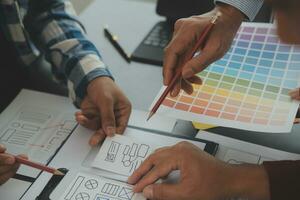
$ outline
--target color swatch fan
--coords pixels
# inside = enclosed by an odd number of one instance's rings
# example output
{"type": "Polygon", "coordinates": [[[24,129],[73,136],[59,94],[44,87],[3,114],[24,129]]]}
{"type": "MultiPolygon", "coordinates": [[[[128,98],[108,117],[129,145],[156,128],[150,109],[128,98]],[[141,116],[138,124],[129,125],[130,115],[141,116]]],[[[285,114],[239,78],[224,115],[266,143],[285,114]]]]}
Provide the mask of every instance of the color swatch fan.
{"type": "MultiPolygon", "coordinates": [[[[281,43],[276,35],[276,28],[270,24],[248,23],[243,23],[234,40],[231,48],[225,56],[220,60],[214,63],[198,75],[205,81],[202,86],[194,85],[194,94],[188,95],[183,92],[176,98],[167,97],[159,109],[159,113],[182,119],[228,127],[261,132],[290,132],[299,104],[291,100],[288,94],[289,90],[299,87],[300,73],[300,47],[281,43]]],[[[154,101],[153,105],[162,93],[164,89],[164,86],[154,101]]]]}

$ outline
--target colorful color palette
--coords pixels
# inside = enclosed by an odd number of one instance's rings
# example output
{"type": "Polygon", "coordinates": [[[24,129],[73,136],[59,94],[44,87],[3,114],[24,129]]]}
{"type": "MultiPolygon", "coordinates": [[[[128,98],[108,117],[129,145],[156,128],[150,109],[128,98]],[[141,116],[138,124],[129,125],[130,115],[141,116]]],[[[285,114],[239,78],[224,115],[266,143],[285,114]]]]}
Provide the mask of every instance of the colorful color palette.
{"type": "MultiPolygon", "coordinates": [[[[237,34],[229,51],[222,59],[214,63],[205,70],[199,74],[204,82],[202,86],[194,85],[194,92],[191,96],[181,92],[177,98],[167,97],[158,111],[158,112],[187,120],[195,121],[229,127],[262,132],[290,132],[298,107],[298,103],[291,100],[288,94],[289,91],[299,86],[300,74],[300,47],[281,43],[276,35],[276,30],[274,26],[270,24],[243,23],[237,34]]],[[[163,87],[156,100],[160,96],[164,89],[163,87]]]]}

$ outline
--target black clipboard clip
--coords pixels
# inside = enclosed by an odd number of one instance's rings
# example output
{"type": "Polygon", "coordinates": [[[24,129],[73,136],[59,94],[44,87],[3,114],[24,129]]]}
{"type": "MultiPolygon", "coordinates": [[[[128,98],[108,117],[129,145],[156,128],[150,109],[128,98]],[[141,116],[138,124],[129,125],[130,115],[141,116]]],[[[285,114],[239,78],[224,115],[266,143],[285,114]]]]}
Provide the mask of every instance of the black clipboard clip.
{"type": "Polygon", "coordinates": [[[41,193],[37,196],[35,200],[51,200],[50,197],[50,195],[60,182],[64,177],[68,172],[70,170],[63,168],[58,169],[58,170],[65,174],[64,176],[57,175],[53,175],[44,188],[41,193]]]}

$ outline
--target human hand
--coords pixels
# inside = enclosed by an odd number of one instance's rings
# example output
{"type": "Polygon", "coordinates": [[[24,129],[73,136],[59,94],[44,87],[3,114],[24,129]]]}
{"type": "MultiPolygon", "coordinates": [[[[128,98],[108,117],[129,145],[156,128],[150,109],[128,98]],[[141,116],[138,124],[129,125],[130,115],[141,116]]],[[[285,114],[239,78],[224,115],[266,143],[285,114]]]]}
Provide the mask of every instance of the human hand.
{"type": "Polygon", "coordinates": [[[254,165],[231,165],[218,160],[198,148],[192,144],[185,142],[181,142],[174,146],[159,149],[147,158],[143,163],[133,174],[128,180],[128,184],[136,184],[134,187],[134,192],[142,192],[146,198],[153,200],[181,200],[185,199],[194,200],[206,200],[229,199],[235,197],[240,197],[250,199],[260,199],[269,200],[269,191],[268,178],[263,167],[254,165]],[[174,184],[162,183],[154,183],[161,178],[167,177],[174,170],[180,170],[180,178],[178,182],[174,184]]]}
{"type": "Polygon", "coordinates": [[[298,89],[295,89],[289,92],[289,94],[293,100],[297,100],[300,101],[300,88],[296,88],[298,89]]]}
{"type": "MultiPolygon", "coordinates": [[[[5,153],[6,149],[3,145],[0,145],[0,185],[4,184],[4,183],[12,177],[14,176],[20,165],[20,164],[16,162],[15,158],[12,155],[5,153]]],[[[23,155],[20,155],[20,157],[27,159],[27,156],[23,155]]]]}
{"type": "Polygon", "coordinates": [[[210,12],[203,15],[195,16],[189,18],[179,19],[175,24],[173,38],[165,50],[164,63],[163,69],[164,85],[169,85],[177,70],[179,68],[184,64],[182,71],[182,76],[174,87],[171,92],[171,96],[177,96],[181,88],[190,95],[193,91],[192,83],[201,84],[201,79],[196,74],[202,71],[210,64],[223,56],[227,52],[240,25],[245,16],[240,11],[233,7],[225,4],[220,3],[210,12]],[[184,61],[185,57],[190,54],[199,37],[205,28],[210,22],[212,17],[218,13],[222,14],[208,36],[204,45],[201,49],[201,53],[190,60],[185,65],[184,61]]]}
{"type": "Polygon", "coordinates": [[[94,146],[98,144],[104,140],[106,136],[112,136],[116,133],[121,135],[123,133],[127,125],[131,111],[131,104],[127,98],[118,87],[113,80],[108,77],[99,77],[92,81],[89,85],[87,91],[87,95],[81,104],[81,111],[76,113],[76,118],[77,122],[83,126],[96,131],[93,135],[90,140],[90,145],[94,146]]]}
{"type": "MultiPolygon", "coordinates": [[[[293,100],[295,100],[300,101],[300,88],[296,88],[298,89],[295,89],[291,91],[290,92],[289,94],[293,100]]],[[[299,124],[300,122],[300,108],[297,113],[296,118],[294,122],[295,124],[299,124]]]]}

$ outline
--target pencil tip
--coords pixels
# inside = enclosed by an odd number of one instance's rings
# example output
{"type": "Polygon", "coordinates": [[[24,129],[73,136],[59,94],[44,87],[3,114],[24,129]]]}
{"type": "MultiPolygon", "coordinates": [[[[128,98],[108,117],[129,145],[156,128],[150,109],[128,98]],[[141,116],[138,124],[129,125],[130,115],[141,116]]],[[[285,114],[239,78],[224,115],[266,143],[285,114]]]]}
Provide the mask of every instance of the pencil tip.
{"type": "Polygon", "coordinates": [[[149,121],[150,119],[154,114],[154,112],[150,112],[150,113],[146,121],[149,121]]]}
{"type": "Polygon", "coordinates": [[[55,170],[54,175],[62,176],[66,175],[65,174],[58,170],[55,170]]]}

